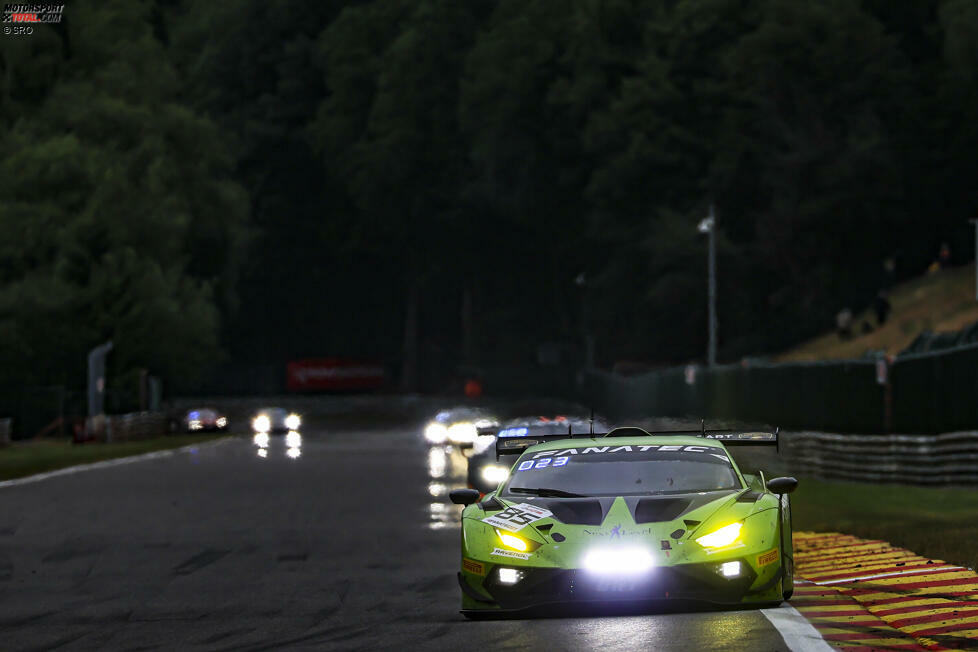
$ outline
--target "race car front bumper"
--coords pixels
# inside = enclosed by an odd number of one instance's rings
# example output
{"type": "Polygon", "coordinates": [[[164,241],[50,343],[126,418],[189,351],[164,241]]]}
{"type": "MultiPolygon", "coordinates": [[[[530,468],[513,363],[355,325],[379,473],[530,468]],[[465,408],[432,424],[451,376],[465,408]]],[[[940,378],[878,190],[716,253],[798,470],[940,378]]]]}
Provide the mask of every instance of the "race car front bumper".
{"type": "Polygon", "coordinates": [[[465,573],[459,573],[459,581],[473,611],[497,610],[518,611],[539,607],[590,603],[597,604],[683,600],[725,605],[736,605],[754,602],[780,601],[780,571],[761,586],[752,588],[758,576],[745,560],[741,560],[741,572],[737,577],[727,578],[717,572],[717,565],[712,563],[692,564],[658,567],[645,574],[632,576],[597,576],[584,570],[519,567],[519,581],[514,584],[500,582],[499,566],[488,572],[484,578],[472,577],[468,580],[465,573]],[[477,591],[469,582],[480,584],[482,591],[477,591]]]}

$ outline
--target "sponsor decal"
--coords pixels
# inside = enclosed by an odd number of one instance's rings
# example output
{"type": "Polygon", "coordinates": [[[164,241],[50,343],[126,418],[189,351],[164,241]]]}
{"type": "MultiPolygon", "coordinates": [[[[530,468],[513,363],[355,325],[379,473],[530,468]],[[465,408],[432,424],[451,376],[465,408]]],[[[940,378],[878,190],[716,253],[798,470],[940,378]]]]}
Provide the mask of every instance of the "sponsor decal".
{"type": "Polygon", "coordinates": [[[502,549],[497,547],[492,551],[491,555],[512,558],[523,560],[528,560],[530,556],[530,553],[524,553],[502,549]]]}
{"type": "Polygon", "coordinates": [[[481,519],[482,521],[500,529],[516,532],[533,522],[552,516],[552,512],[548,510],[529,504],[524,503],[512,506],[494,515],[481,519]]]}
{"type": "Polygon", "coordinates": [[[757,557],[757,566],[759,567],[764,566],[777,561],[779,557],[779,553],[777,547],[763,553],[757,557]]]}
{"type": "Polygon", "coordinates": [[[617,524],[609,530],[598,530],[584,529],[585,534],[598,537],[607,537],[611,540],[634,536],[650,536],[652,533],[652,528],[628,529],[624,528],[621,524],[617,524]]]}
{"type": "Polygon", "coordinates": [[[623,445],[619,446],[608,446],[586,447],[582,449],[572,448],[555,451],[551,450],[538,452],[533,456],[534,460],[546,457],[556,460],[570,456],[583,455],[598,453],[645,452],[654,451],[669,452],[705,453],[717,456],[724,451],[719,448],[710,446],[690,445],[623,445]]]}
{"type": "Polygon", "coordinates": [[[481,576],[485,576],[486,572],[483,564],[467,558],[463,558],[462,563],[462,568],[467,572],[481,576]]]}

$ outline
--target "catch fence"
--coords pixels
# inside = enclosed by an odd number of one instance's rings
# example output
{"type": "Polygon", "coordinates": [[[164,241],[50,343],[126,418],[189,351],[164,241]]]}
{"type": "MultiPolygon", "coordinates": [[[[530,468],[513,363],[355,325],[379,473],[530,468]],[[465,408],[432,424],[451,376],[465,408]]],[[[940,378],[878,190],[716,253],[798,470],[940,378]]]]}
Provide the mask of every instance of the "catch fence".
{"type": "Polygon", "coordinates": [[[968,345],[935,352],[902,356],[891,361],[881,358],[801,363],[761,363],[722,365],[711,369],[701,366],[675,367],[635,376],[624,376],[593,370],[585,375],[584,394],[599,410],[619,419],[642,416],[691,417],[775,424],[783,428],[865,434],[902,433],[939,433],[978,429],[978,345],[968,345]]]}

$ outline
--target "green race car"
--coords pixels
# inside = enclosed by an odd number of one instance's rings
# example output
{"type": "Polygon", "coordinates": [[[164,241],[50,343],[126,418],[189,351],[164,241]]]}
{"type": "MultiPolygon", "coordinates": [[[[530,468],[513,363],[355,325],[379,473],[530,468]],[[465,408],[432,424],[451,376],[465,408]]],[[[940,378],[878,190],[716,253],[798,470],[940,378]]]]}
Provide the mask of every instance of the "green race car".
{"type": "Polygon", "coordinates": [[[462,591],[462,613],[470,618],[571,604],[645,603],[666,600],[691,600],[722,604],[773,605],[791,596],[793,583],[790,509],[787,495],[798,485],[794,478],[776,478],[766,482],[763,475],[743,475],[726,446],[746,444],[777,444],[777,433],[749,433],[707,430],[651,434],[639,428],[619,428],[605,434],[565,434],[536,437],[499,437],[496,444],[497,455],[519,455],[507,478],[479,502],[479,491],[464,488],[451,492],[452,502],[467,505],[462,513],[461,566],[458,578],[462,591]]]}

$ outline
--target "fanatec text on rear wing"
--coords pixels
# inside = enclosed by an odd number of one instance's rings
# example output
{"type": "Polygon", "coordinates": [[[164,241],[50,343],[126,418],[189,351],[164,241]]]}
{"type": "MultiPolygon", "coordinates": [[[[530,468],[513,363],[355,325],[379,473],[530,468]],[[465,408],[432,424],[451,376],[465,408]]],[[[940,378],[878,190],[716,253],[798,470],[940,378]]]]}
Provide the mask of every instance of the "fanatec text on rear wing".
{"type": "Polygon", "coordinates": [[[552,433],[536,435],[527,434],[516,436],[498,436],[495,444],[497,461],[502,455],[519,455],[528,447],[550,441],[569,439],[593,439],[597,440],[605,438],[640,436],[693,436],[722,442],[726,446],[765,445],[776,446],[780,452],[779,439],[779,430],[770,432],[719,430],[705,430],[661,431],[651,432],[635,427],[622,427],[603,433],[552,433]]]}

